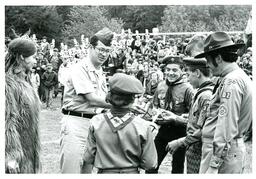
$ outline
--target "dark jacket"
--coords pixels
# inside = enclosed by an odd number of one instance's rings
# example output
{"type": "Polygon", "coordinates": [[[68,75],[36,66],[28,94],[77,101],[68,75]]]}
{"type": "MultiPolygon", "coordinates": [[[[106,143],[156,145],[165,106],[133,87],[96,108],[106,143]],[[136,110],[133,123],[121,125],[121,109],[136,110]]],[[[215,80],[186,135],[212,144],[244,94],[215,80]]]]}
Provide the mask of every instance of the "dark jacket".
{"type": "Polygon", "coordinates": [[[56,72],[53,71],[51,72],[46,71],[42,76],[42,83],[46,86],[44,87],[50,88],[54,87],[57,83],[58,85],[58,77],[56,73],[56,72]]]}

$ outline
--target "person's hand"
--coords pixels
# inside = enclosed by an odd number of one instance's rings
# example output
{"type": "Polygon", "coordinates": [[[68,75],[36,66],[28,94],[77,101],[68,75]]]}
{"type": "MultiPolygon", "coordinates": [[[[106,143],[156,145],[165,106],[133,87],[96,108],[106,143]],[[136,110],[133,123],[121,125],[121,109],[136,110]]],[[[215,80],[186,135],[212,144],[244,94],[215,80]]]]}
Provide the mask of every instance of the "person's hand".
{"type": "Polygon", "coordinates": [[[177,117],[178,116],[170,111],[164,110],[161,115],[164,120],[176,120],[177,117]]]}
{"type": "Polygon", "coordinates": [[[18,164],[16,160],[11,160],[7,162],[7,169],[8,173],[12,174],[16,174],[20,172],[19,164],[18,164]]]}
{"type": "Polygon", "coordinates": [[[171,154],[173,154],[181,145],[181,144],[178,140],[174,140],[174,141],[169,142],[166,147],[166,151],[167,151],[171,154]]]}
{"type": "Polygon", "coordinates": [[[217,168],[209,167],[206,172],[208,174],[217,174],[218,173],[218,169],[217,168]]]}

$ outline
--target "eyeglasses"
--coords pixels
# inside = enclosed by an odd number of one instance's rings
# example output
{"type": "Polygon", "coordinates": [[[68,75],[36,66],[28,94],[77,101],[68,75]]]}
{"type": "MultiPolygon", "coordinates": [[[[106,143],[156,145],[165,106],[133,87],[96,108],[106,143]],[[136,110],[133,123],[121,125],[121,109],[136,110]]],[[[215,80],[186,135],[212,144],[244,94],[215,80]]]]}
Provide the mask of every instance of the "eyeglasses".
{"type": "Polygon", "coordinates": [[[110,48],[96,47],[95,48],[99,53],[104,54],[108,54],[112,52],[112,49],[110,48]]]}

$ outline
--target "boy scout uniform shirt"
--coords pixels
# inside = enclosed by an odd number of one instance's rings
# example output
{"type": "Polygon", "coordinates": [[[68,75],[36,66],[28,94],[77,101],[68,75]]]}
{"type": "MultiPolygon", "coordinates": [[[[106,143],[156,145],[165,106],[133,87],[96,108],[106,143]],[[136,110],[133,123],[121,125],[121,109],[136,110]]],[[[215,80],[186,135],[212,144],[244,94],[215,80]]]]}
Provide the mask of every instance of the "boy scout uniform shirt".
{"type": "Polygon", "coordinates": [[[94,114],[98,113],[104,108],[99,108],[91,107],[89,103],[83,95],[86,94],[91,93],[95,93],[97,96],[104,97],[107,95],[107,90],[106,79],[101,68],[98,70],[94,67],[89,58],[86,58],[76,64],[70,68],[70,74],[67,78],[67,82],[66,82],[64,90],[64,94],[63,109],[71,111],[82,112],[88,114],[94,114]]]}
{"type": "Polygon", "coordinates": [[[212,92],[214,85],[211,81],[207,81],[200,86],[195,95],[193,101],[194,101],[191,108],[189,112],[187,128],[187,135],[184,139],[183,143],[185,147],[188,147],[193,144],[197,142],[201,141],[202,129],[205,122],[205,120],[207,109],[209,105],[209,103],[212,97],[212,92]]]}
{"type": "MultiPolygon", "coordinates": [[[[191,106],[192,101],[194,93],[193,87],[188,83],[182,80],[171,87],[173,88],[171,93],[172,95],[172,100],[169,105],[168,103],[168,109],[166,110],[169,110],[175,114],[180,115],[188,113],[191,106]]],[[[159,130],[158,136],[162,136],[160,137],[167,140],[171,140],[182,137],[186,135],[186,127],[187,121],[182,122],[182,123],[178,121],[168,124],[162,124],[159,130]]],[[[155,106],[159,103],[156,101],[156,96],[158,96],[158,88],[154,95],[154,99],[153,102],[155,106]]],[[[168,89],[167,85],[162,83],[166,83],[167,82],[163,81],[159,83],[159,87],[160,85],[162,89],[164,86],[168,89]]]]}
{"type": "MultiPolygon", "coordinates": [[[[157,152],[155,146],[151,129],[149,122],[144,120],[137,116],[136,116],[127,124],[123,127],[113,130],[109,124],[104,114],[99,114],[94,117],[90,120],[91,126],[90,124],[89,131],[87,141],[87,147],[84,154],[84,162],[88,164],[94,164],[95,168],[106,169],[129,168],[133,168],[140,167],[146,170],[151,169],[157,167],[157,152]]],[[[127,113],[126,115],[119,119],[119,121],[126,121],[131,117],[132,113],[127,113]]],[[[106,114],[110,120],[114,120],[112,114],[110,112],[106,113],[106,114]]]]}
{"type": "Polygon", "coordinates": [[[239,68],[237,64],[233,63],[231,67],[230,66],[224,70],[220,77],[221,81],[219,86],[217,90],[214,94],[209,106],[207,114],[207,118],[204,126],[202,132],[202,141],[209,139],[213,142],[213,155],[210,161],[210,166],[216,168],[220,167],[223,161],[223,158],[226,157],[231,145],[232,140],[241,139],[245,133],[247,131],[252,120],[252,82],[242,69],[239,68]]]}

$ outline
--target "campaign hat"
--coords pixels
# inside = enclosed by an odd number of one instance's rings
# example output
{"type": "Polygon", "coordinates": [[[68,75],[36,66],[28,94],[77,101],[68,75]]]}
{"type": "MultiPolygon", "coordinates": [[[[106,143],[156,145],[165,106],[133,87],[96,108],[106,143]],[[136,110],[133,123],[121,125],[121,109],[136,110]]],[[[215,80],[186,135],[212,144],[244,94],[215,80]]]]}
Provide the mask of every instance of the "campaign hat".
{"type": "Polygon", "coordinates": [[[244,43],[234,43],[231,38],[227,33],[223,32],[214,32],[207,37],[204,42],[204,52],[199,54],[194,57],[196,58],[200,58],[204,57],[209,54],[216,52],[225,48],[227,50],[233,51],[236,50],[245,45],[244,43]]]}

